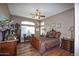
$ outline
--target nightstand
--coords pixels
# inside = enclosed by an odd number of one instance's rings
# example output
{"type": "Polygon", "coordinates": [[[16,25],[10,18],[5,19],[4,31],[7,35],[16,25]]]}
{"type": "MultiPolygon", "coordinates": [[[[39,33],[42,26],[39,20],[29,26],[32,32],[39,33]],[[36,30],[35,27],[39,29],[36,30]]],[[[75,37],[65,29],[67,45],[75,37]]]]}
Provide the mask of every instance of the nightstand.
{"type": "Polygon", "coordinates": [[[63,38],[61,40],[61,48],[62,48],[71,52],[74,53],[74,40],[73,39],[63,38]]]}

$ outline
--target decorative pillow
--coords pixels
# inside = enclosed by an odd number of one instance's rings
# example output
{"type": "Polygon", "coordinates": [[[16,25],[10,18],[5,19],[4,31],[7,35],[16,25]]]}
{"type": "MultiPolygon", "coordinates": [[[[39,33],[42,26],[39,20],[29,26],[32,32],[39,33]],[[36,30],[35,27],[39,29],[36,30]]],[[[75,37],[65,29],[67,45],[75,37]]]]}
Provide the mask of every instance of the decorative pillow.
{"type": "Polygon", "coordinates": [[[49,37],[49,32],[47,32],[46,35],[46,37],[49,37]]]}
{"type": "Polygon", "coordinates": [[[61,34],[60,32],[52,31],[48,32],[47,31],[46,37],[51,38],[59,38],[61,34]]]}
{"type": "Polygon", "coordinates": [[[56,32],[55,38],[59,38],[61,34],[60,32],[56,32]]]}
{"type": "Polygon", "coordinates": [[[56,32],[57,31],[52,31],[52,33],[51,34],[53,38],[55,38],[56,32]]]}
{"type": "Polygon", "coordinates": [[[49,38],[53,38],[53,37],[50,33],[48,37],[49,38]]]}
{"type": "Polygon", "coordinates": [[[46,37],[50,38],[54,38],[55,37],[56,31],[49,31],[51,32],[47,32],[46,37]]]}

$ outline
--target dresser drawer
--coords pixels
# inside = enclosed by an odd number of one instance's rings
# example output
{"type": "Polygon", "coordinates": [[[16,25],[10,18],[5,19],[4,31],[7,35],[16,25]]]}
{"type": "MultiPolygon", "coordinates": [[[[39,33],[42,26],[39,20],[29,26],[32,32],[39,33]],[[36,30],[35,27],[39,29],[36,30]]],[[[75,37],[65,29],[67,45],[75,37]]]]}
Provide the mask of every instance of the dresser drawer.
{"type": "Polygon", "coordinates": [[[62,40],[61,46],[63,49],[70,50],[70,41],[66,40],[62,40]]]}

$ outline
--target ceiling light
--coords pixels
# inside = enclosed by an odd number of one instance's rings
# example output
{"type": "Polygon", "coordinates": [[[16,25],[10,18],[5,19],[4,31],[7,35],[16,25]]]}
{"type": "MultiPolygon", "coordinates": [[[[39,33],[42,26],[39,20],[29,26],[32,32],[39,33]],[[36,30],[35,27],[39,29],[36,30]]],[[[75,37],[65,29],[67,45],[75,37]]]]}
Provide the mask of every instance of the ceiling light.
{"type": "Polygon", "coordinates": [[[35,19],[40,20],[45,18],[45,14],[44,16],[41,11],[37,9],[36,8],[35,13],[31,13],[33,19],[35,19]]]}

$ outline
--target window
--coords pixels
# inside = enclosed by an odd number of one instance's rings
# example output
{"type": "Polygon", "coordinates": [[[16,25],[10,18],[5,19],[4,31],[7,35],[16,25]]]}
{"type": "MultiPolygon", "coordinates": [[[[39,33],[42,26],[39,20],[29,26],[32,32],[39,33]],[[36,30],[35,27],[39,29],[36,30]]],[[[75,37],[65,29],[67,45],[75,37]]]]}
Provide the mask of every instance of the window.
{"type": "Polygon", "coordinates": [[[27,21],[22,21],[22,23],[20,24],[27,25],[35,25],[35,23],[27,21]]]}
{"type": "Polygon", "coordinates": [[[21,31],[22,29],[21,34],[22,38],[25,33],[27,35],[25,36],[30,36],[31,34],[35,34],[35,27],[33,26],[21,26],[21,31]]]}
{"type": "Polygon", "coordinates": [[[41,29],[41,35],[45,35],[45,27],[42,26],[41,29]]]}
{"type": "Polygon", "coordinates": [[[21,27],[21,36],[23,39],[24,35],[29,36],[31,36],[31,34],[35,34],[35,25],[34,27],[35,23],[26,21],[24,21],[20,24],[22,24],[21,27]],[[29,25],[30,25],[30,26],[29,27],[29,25]]]}
{"type": "Polygon", "coordinates": [[[44,22],[41,22],[41,26],[45,25],[44,24],[44,22]]]}
{"type": "Polygon", "coordinates": [[[40,30],[41,33],[39,34],[44,35],[45,35],[45,31],[44,22],[41,22],[41,27],[40,28],[41,32],[40,30]]]}

